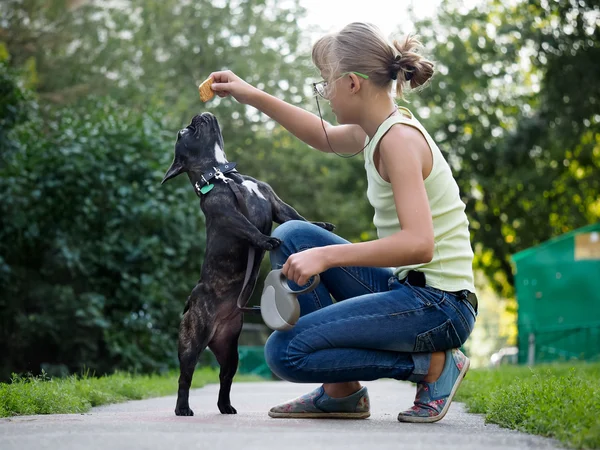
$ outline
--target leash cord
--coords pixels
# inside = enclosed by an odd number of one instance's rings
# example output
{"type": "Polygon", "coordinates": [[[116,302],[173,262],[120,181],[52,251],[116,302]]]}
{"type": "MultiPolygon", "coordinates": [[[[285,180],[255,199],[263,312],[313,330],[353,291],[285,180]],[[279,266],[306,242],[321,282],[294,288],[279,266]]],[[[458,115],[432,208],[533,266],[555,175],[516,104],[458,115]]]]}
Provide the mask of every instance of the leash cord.
{"type": "MultiPolygon", "coordinates": [[[[343,158],[350,158],[355,156],[359,154],[364,151],[366,147],[370,144],[371,140],[368,141],[362,149],[355,153],[350,155],[341,154],[336,152],[333,148],[330,142],[324,125],[324,121],[321,114],[320,105],[317,97],[317,104],[319,115],[321,119],[321,124],[326,137],[327,142],[329,147],[334,154],[343,158]]],[[[376,134],[383,123],[388,119],[398,110],[398,106],[396,104],[394,109],[378,127],[375,133],[376,134]]]]}

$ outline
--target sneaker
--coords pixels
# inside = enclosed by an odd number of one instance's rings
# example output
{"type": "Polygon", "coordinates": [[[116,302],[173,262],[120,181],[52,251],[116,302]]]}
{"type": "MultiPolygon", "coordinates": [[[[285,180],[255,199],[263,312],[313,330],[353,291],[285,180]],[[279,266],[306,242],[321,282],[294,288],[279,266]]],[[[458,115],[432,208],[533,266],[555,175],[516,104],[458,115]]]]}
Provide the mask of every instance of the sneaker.
{"type": "Polygon", "coordinates": [[[444,417],[448,410],[454,395],[468,370],[470,363],[469,359],[458,349],[446,351],[446,359],[444,367],[440,376],[437,381],[430,383],[423,382],[417,383],[417,392],[413,408],[399,413],[398,418],[399,422],[427,423],[439,421],[444,417]]]}
{"type": "Polygon", "coordinates": [[[362,419],[370,416],[370,405],[368,393],[366,387],[362,387],[359,391],[349,396],[341,398],[331,398],[325,392],[322,386],[315,390],[298,398],[289,401],[274,407],[269,411],[268,415],[273,418],[330,418],[353,419],[362,419]]]}

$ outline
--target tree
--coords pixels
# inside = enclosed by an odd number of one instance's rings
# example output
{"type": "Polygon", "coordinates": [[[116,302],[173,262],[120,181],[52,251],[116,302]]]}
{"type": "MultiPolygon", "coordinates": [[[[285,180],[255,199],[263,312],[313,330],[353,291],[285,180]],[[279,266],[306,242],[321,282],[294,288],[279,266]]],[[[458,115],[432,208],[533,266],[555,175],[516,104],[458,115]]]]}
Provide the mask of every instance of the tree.
{"type": "MultiPolygon", "coordinates": [[[[62,370],[77,371],[86,367],[101,373],[118,368],[143,371],[155,371],[175,365],[177,328],[184,302],[198,277],[204,246],[203,220],[197,202],[187,202],[184,188],[163,189],[159,183],[172,157],[161,150],[173,144],[173,138],[156,116],[134,113],[106,100],[95,100],[80,108],[61,108],[58,113],[48,113],[44,121],[31,109],[27,121],[13,128],[8,135],[13,145],[1,146],[0,185],[0,288],[0,347],[3,357],[0,366],[0,377],[5,378],[13,371],[39,371],[43,366],[50,372],[62,370]]],[[[1,104],[4,110],[26,109],[22,99],[29,97],[1,66],[0,77],[17,91],[8,98],[17,99],[12,105],[1,104]]]]}
{"type": "MultiPolygon", "coordinates": [[[[309,45],[296,24],[305,12],[296,1],[281,3],[274,0],[230,1],[223,2],[178,0],[150,1],[128,0],[113,8],[100,1],[30,0],[8,0],[0,9],[6,20],[0,35],[5,38],[13,66],[30,68],[30,83],[43,101],[56,105],[74,105],[90,96],[106,95],[132,111],[158,110],[174,133],[197,113],[208,110],[217,116],[223,130],[227,154],[246,173],[273,183],[279,194],[310,219],[334,222],[343,235],[354,240],[372,236],[370,225],[372,213],[365,196],[364,170],[359,159],[344,163],[336,156],[319,154],[273,124],[265,115],[229,99],[218,99],[204,105],[198,100],[197,85],[214,70],[231,69],[247,81],[295,104],[315,109],[308,89],[311,78],[318,75],[310,62],[309,45]]],[[[190,190],[189,199],[193,201],[194,195],[190,190]]]]}

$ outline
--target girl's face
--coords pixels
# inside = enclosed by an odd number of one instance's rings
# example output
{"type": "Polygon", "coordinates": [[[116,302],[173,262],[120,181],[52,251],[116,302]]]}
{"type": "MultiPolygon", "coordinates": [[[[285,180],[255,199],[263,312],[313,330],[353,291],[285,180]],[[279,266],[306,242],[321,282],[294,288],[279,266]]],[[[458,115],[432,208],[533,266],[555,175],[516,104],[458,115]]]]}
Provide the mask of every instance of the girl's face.
{"type": "Polygon", "coordinates": [[[360,105],[356,94],[360,88],[360,82],[357,76],[351,73],[347,73],[340,76],[335,77],[329,82],[322,82],[317,89],[321,96],[328,100],[339,124],[352,124],[357,123],[358,115],[358,109],[360,105]]]}

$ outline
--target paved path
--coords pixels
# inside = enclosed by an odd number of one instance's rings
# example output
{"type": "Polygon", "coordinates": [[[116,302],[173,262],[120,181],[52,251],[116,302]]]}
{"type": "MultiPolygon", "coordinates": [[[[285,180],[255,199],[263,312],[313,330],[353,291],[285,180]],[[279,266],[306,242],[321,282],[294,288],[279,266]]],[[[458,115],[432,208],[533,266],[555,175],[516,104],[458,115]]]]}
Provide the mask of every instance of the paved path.
{"type": "Polygon", "coordinates": [[[408,424],[396,422],[398,409],[412,405],[414,390],[412,384],[386,380],[366,383],[370,391],[372,414],[368,420],[339,420],[271,419],[266,414],[270,406],[304,393],[318,385],[300,385],[282,382],[234,383],[232,401],[238,411],[238,415],[221,415],[216,406],[218,385],[209,385],[190,394],[190,404],[195,413],[194,417],[176,417],[173,412],[176,397],[166,397],[98,407],[86,414],[27,416],[0,420],[0,450],[86,449],[134,450],[139,449],[162,450],[188,449],[227,450],[288,450],[297,449],[308,450],[431,449],[435,448],[469,450],[514,449],[551,449],[562,448],[555,441],[503,429],[493,425],[485,425],[482,416],[466,414],[462,405],[455,402],[444,420],[434,424],[408,424]]]}

